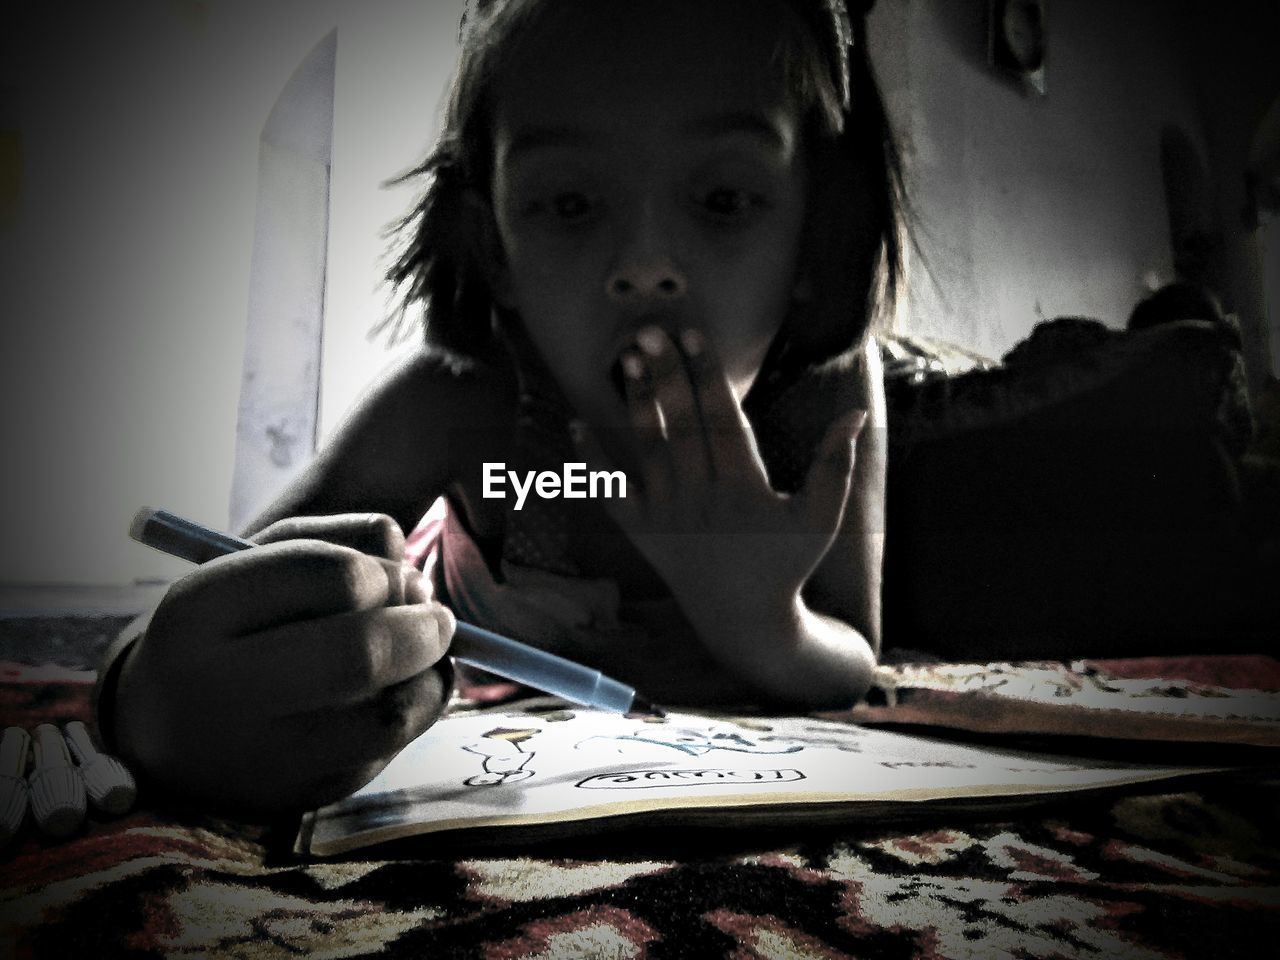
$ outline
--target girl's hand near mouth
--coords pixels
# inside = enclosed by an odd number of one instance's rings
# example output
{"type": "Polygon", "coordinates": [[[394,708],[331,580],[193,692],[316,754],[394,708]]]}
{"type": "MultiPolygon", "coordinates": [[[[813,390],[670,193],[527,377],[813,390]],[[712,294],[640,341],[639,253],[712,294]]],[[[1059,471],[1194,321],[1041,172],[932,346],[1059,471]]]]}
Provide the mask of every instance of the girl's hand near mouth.
{"type": "MultiPolygon", "coordinates": [[[[790,496],[772,489],[752,433],[722,367],[699,330],[688,329],[674,339],[659,327],[645,327],[620,360],[639,474],[630,485],[627,498],[607,502],[609,512],[667,584],[707,650],[728,670],[755,689],[787,700],[822,683],[810,673],[831,655],[829,649],[816,663],[804,654],[822,617],[807,608],[800,592],[833,543],[843,518],[854,466],[854,443],[866,417],[862,410],[835,420],[822,440],[802,489],[790,496]]],[[[579,423],[574,429],[588,462],[601,463],[605,457],[598,443],[579,423]]],[[[842,624],[843,631],[861,640],[854,630],[842,624]]]]}

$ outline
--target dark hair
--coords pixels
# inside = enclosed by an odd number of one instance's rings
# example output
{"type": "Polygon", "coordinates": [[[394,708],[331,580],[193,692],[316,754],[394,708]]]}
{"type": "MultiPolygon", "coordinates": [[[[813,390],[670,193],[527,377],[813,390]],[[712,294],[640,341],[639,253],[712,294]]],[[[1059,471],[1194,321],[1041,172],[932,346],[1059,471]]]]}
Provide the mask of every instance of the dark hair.
{"type": "Polygon", "coordinates": [[[1127,323],[1127,330],[1139,330],[1165,323],[1189,319],[1195,319],[1216,322],[1222,322],[1222,309],[1216,296],[1207,287],[1186,281],[1175,281],[1164,286],[1138,303],[1132,311],[1127,323]]]}
{"type": "MultiPolygon", "coordinates": [[[[810,302],[793,306],[763,364],[775,377],[836,356],[862,341],[875,315],[893,304],[903,278],[901,163],[866,48],[865,1],[851,18],[844,0],[779,0],[792,15],[780,38],[775,59],[789,91],[806,110],[812,184],[800,263],[815,292],[810,302]]],[[[493,350],[492,299],[477,256],[466,207],[467,190],[487,191],[492,154],[485,100],[498,57],[527,34],[532,18],[552,0],[472,0],[461,26],[462,54],[448,100],[442,134],[424,162],[392,182],[426,179],[426,188],[409,214],[393,228],[402,248],[386,276],[398,292],[399,308],[376,327],[398,337],[412,327],[408,310],[423,307],[426,341],[463,354],[481,357],[493,350]]]]}

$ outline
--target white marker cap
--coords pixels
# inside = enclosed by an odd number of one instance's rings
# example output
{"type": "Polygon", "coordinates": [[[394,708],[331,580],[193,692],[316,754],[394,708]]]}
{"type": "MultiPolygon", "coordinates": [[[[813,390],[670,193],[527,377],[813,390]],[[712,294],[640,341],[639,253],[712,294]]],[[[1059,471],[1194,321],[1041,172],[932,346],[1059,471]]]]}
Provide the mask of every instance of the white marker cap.
{"type": "Polygon", "coordinates": [[[131,773],[116,757],[99,752],[93,744],[87,729],[82,721],[70,721],[64,727],[67,743],[73,757],[79,765],[79,770],[90,802],[100,811],[117,816],[126,813],[134,804],[137,794],[136,783],[131,773]]]}
{"type": "Polygon", "coordinates": [[[21,727],[13,726],[5,729],[0,740],[0,848],[6,845],[18,832],[24,820],[29,800],[29,791],[25,775],[30,741],[28,733],[21,727]]]}
{"type": "Polygon", "coordinates": [[[29,779],[31,809],[38,825],[46,833],[57,838],[69,836],[81,826],[87,813],[87,798],[83,780],[71,761],[67,746],[58,728],[49,722],[36,726],[33,739],[34,767],[29,779]]]}

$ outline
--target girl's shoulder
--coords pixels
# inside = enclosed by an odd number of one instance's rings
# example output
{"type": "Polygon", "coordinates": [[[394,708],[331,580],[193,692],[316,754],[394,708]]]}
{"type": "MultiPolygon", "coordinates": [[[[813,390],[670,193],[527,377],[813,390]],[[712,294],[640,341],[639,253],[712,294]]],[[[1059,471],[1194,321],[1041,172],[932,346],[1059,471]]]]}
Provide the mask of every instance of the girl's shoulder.
{"type": "Polygon", "coordinates": [[[462,355],[435,346],[424,346],[410,355],[389,373],[378,390],[380,403],[388,405],[390,412],[399,409],[407,422],[421,423],[426,429],[446,423],[452,427],[493,427],[509,422],[518,398],[517,380],[507,365],[462,355]]]}

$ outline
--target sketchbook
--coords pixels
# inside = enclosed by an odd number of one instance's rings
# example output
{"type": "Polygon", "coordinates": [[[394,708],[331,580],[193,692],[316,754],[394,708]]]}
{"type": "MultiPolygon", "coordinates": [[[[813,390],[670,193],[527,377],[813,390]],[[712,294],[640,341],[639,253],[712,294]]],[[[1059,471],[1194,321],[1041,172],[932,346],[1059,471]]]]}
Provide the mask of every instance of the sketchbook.
{"type": "Polygon", "coordinates": [[[297,853],[326,856],[408,836],[443,832],[512,830],[512,839],[593,831],[655,818],[736,825],[793,820],[834,822],[883,813],[886,805],[1043,796],[1208,772],[1210,768],[1127,764],[976,746],[802,716],[760,717],[674,713],[658,721],[577,708],[553,708],[537,702],[445,717],[401,752],[372,782],[350,797],[305,815],[295,846],[297,853]]]}
{"type": "Polygon", "coordinates": [[[1191,658],[1144,658],[1140,660],[955,664],[946,663],[879,666],[874,677],[872,695],[852,710],[821,715],[860,724],[946,728],[984,734],[1020,734],[1269,747],[1280,746],[1280,663],[1265,656],[1223,656],[1191,658]]]}

